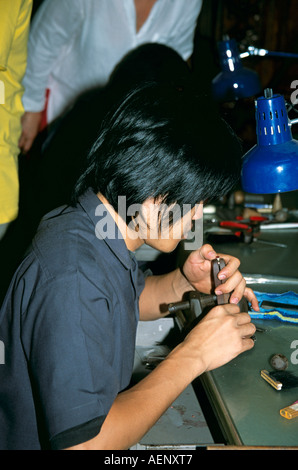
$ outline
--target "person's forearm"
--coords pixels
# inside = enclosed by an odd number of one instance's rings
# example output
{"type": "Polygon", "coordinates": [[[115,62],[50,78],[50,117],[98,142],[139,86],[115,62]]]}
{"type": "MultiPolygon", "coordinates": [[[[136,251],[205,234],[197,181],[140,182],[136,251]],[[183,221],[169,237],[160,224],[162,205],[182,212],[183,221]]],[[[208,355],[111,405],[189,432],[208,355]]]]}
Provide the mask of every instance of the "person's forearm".
{"type": "Polygon", "coordinates": [[[184,293],[193,289],[193,288],[181,272],[180,269],[176,269],[176,270],[166,275],[154,276],[147,276],[145,283],[145,287],[140,297],[139,308],[140,306],[140,320],[144,321],[157,319],[168,314],[167,305],[169,303],[181,300],[184,293]]]}
{"type": "Polygon", "coordinates": [[[219,367],[228,362],[239,354],[252,348],[254,343],[251,337],[255,332],[255,328],[248,313],[239,311],[239,307],[231,304],[214,307],[188,334],[185,338],[148,376],[133,387],[124,392],[120,393],[114,402],[105,420],[99,433],[96,437],[73,448],[71,450],[127,449],[139,441],[189,384],[198,376],[204,372],[219,367]]]}
{"type": "Polygon", "coordinates": [[[23,81],[24,89],[23,102],[25,111],[37,113],[43,111],[45,103],[45,96],[49,81],[49,76],[53,71],[53,67],[60,55],[65,45],[70,44],[71,39],[80,29],[83,19],[81,9],[81,2],[69,0],[53,0],[48,2],[44,2],[38,9],[32,21],[28,43],[28,56],[26,73],[23,81]]]}
{"type": "Polygon", "coordinates": [[[100,432],[95,438],[76,447],[75,450],[107,450],[127,449],[138,442],[148,431],[195,377],[196,373],[192,371],[192,366],[191,358],[178,346],[162,363],[145,378],[132,388],[124,392],[120,393],[114,402],[107,417],[104,422],[100,432]]]}

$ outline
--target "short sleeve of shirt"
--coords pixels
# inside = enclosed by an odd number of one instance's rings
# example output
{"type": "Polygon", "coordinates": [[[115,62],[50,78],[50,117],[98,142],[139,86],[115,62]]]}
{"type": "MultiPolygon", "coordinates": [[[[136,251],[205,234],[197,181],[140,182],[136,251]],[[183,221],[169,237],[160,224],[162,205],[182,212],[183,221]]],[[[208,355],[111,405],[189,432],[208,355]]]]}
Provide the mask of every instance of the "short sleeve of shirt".
{"type": "MultiPolygon", "coordinates": [[[[38,417],[46,429],[47,438],[50,442],[63,432],[89,422],[97,424],[93,428],[96,435],[120,388],[119,379],[113,363],[114,359],[115,339],[110,326],[113,313],[110,308],[110,301],[106,293],[102,295],[98,286],[93,280],[77,270],[63,275],[62,281],[58,278],[48,281],[46,289],[39,288],[34,294],[22,316],[22,335],[24,348],[31,370],[32,383],[36,404],[36,410],[43,409],[43,416],[38,417]],[[39,313],[31,315],[31,311],[39,313]]],[[[78,442],[69,442],[69,447],[83,441],[79,438],[78,442]]]]}

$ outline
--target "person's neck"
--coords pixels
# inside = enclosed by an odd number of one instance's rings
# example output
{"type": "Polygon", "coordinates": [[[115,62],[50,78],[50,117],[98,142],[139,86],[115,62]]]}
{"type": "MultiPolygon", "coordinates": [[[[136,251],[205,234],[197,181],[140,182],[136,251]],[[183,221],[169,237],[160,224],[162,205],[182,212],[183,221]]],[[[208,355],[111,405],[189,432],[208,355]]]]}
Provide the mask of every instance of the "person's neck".
{"type": "Polygon", "coordinates": [[[137,32],[140,30],[148,18],[153,7],[157,0],[134,0],[135,7],[136,13],[136,28],[137,32]]]}
{"type": "Polygon", "coordinates": [[[104,195],[100,193],[97,193],[97,196],[102,203],[103,203],[115,222],[117,226],[120,231],[128,250],[133,252],[137,250],[140,246],[144,244],[144,242],[138,235],[137,237],[137,232],[127,225],[120,215],[116,212],[104,195]]]}

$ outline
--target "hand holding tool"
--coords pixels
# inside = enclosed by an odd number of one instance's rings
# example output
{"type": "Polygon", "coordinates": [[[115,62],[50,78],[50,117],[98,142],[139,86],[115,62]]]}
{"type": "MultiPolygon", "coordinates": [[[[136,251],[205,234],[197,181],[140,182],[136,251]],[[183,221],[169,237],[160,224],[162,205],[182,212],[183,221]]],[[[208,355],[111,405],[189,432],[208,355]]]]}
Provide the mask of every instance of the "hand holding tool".
{"type": "Polygon", "coordinates": [[[168,305],[168,309],[170,313],[175,314],[175,318],[181,331],[188,332],[201,318],[204,311],[207,307],[213,307],[217,305],[217,296],[213,295],[204,295],[197,291],[190,291],[185,294],[185,300],[180,302],[172,303],[168,305]]]}
{"type": "MultiPolygon", "coordinates": [[[[222,305],[228,303],[229,299],[229,294],[213,295],[215,294],[203,294],[197,291],[190,291],[185,294],[184,299],[180,302],[172,303],[168,305],[169,312],[175,315],[180,330],[190,330],[199,320],[207,310],[217,305],[222,305]]],[[[222,258],[218,257],[212,261],[212,270],[211,275],[214,289],[223,283],[218,277],[218,273],[226,265],[222,258]]]]}
{"type": "MultiPolygon", "coordinates": [[[[217,305],[223,305],[228,303],[229,301],[230,294],[213,295],[211,294],[203,294],[197,291],[190,291],[185,294],[183,301],[168,304],[168,308],[169,312],[175,315],[175,319],[181,332],[182,332],[186,335],[201,319],[209,310],[217,305]]],[[[211,273],[214,290],[224,282],[218,278],[218,273],[224,268],[225,264],[224,260],[217,256],[216,259],[212,260],[212,269],[211,273]]],[[[242,312],[248,312],[248,304],[245,298],[243,298],[238,305],[239,305],[242,312]]],[[[255,336],[251,336],[251,340],[256,341],[255,336]]]]}

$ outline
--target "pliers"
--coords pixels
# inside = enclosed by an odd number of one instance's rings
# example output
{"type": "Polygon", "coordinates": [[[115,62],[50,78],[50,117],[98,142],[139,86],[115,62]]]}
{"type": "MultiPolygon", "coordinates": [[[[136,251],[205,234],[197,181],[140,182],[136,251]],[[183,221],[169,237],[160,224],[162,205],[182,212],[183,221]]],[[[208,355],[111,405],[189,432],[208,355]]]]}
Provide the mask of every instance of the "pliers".
{"type": "Polygon", "coordinates": [[[265,217],[252,216],[247,220],[240,222],[238,220],[242,218],[239,217],[237,221],[220,221],[219,225],[224,228],[228,228],[233,230],[235,236],[245,243],[249,244],[253,242],[257,242],[283,248],[287,248],[287,245],[283,244],[260,239],[255,236],[255,232],[259,232],[260,223],[268,219],[265,217]]]}

